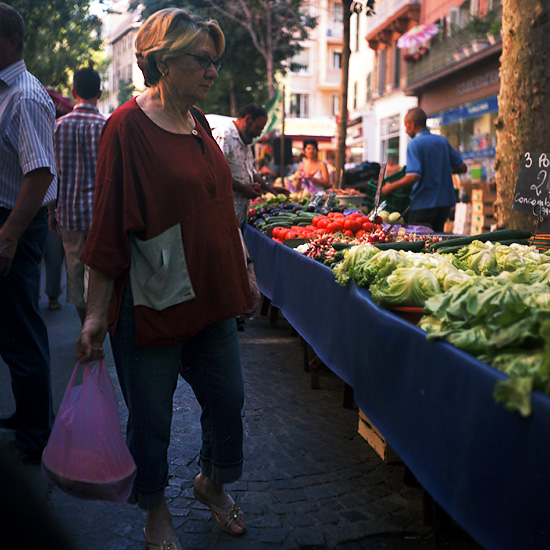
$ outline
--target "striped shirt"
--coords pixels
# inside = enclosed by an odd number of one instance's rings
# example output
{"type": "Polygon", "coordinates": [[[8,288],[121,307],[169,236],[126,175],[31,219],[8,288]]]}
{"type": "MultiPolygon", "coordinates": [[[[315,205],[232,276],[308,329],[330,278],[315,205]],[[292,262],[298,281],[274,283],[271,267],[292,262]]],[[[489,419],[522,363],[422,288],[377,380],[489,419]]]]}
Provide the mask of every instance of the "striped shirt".
{"type": "Polygon", "coordinates": [[[95,106],[79,102],[71,112],[57,120],[55,131],[55,147],[59,176],[59,183],[57,209],[56,217],[59,225],[68,231],[87,231],[91,228],[96,175],[96,168],[100,134],[106,119],[95,106]]]}
{"type": "MultiPolygon", "coordinates": [[[[25,62],[21,60],[0,71],[0,206],[12,210],[19,195],[26,174],[39,168],[48,168],[52,174],[56,175],[56,169],[53,137],[55,118],[55,109],[52,101],[42,84],[26,70],[25,62]]],[[[57,182],[54,176],[41,205],[45,205],[56,200],[57,182]]]]}

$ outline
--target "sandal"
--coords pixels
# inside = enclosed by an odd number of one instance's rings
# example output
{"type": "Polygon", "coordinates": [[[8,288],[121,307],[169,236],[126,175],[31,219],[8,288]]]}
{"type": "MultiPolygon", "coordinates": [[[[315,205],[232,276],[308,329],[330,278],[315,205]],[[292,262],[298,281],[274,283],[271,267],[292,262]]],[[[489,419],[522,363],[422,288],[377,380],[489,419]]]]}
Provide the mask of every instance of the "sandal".
{"type": "Polygon", "coordinates": [[[233,536],[241,536],[246,531],[246,527],[242,528],[242,532],[236,532],[231,529],[232,523],[239,518],[244,518],[244,515],[241,511],[239,506],[230,498],[232,504],[225,508],[218,507],[212,504],[193,487],[193,493],[195,498],[201,503],[209,508],[215,521],[222,531],[233,536]],[[222,517],[226,517],[225,521],[222,521],[222,517]]]}
{"type": "Polygon", "coordinates": [[[147,536],[146,530],[147,529],[143,528],[143,532],[145,540],[147,550],[183,550],[183,548],[178,540],[170,542],[164,541],[161,543],[155,543],[148,541],[147,536]]]}

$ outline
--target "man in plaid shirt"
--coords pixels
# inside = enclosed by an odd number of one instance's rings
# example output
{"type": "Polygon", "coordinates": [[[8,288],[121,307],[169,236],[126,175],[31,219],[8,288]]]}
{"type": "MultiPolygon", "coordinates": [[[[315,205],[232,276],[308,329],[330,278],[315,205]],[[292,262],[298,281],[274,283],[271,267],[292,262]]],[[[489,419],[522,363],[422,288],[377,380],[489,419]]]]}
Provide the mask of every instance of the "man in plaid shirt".
{"type": "Polygon", "coordinates": [[[98,112],[97,103],[101,95],[100,76],[93,68],[83,68],[74,74],[72,94],[76,101],[73,111],[56,120],[55,143],[59,185],[56,210],[50,209],[49,213],[50,229],[56,233],[58,224],[64,246],[67,275],[67,301],[75,305],[82,323],[85,316],[87,270],[79,258],[92,222],[92,215],[96,174],[96,167],[100,134],[106,119],[98,112]]]}

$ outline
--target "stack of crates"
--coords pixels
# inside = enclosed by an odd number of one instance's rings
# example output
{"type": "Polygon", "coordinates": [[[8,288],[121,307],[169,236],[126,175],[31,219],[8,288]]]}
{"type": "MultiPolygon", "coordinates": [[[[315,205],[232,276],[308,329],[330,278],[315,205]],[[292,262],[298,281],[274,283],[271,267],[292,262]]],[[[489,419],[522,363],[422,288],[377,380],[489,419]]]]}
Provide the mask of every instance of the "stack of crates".
{"type": "MultiPolygon", "coordinates": [[[[386,211],[391,212],[398,212],[402,213],[410,204],[410,200],[409,196],[412,189],[411,187],[406,187],[392,192],[391,195],[385,196],[381,196],[380,201],[385,200],[387,201],[386,211]]],[[[370,180],[367,185],[365,202],[367,209],[371,210],[374,206],[375,198],[378,185],[378,182],[370,180]]],[[[391,183],[402,179],[406,173],[406,165],[401,170],[391,175],[384,178],[384,183],[391,183]]],[[[405,215],[405,220],[408,218],[405,215]]]]}
{"type": "Polygon", "coordinates": [[[471,228],[470,234],[475,235],[491,231],[492,226],[496,225],[496,220],[494,216],[493,205],[496,199],[496,190],[487,185],[485,185],[481,188],[472,189],[471,195],[472,201],[471,228]]]}

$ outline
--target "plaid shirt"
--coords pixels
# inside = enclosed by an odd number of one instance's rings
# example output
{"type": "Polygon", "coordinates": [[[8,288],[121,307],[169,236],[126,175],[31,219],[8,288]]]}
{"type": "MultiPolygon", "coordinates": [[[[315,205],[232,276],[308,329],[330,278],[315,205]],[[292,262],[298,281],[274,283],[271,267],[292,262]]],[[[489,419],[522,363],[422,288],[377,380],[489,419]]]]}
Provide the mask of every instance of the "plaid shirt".
{"type": "Polygon", "coordinates": [[[59,183],[57,209],[56,217],[59,225],[68,231],[88,231],[91,227],[96,175],[96,168],[100,134],[106,119],[95,106],[81,102],[68,114],[56,120],[55,143],[59,183]]]}

